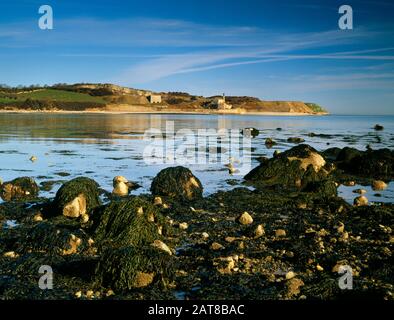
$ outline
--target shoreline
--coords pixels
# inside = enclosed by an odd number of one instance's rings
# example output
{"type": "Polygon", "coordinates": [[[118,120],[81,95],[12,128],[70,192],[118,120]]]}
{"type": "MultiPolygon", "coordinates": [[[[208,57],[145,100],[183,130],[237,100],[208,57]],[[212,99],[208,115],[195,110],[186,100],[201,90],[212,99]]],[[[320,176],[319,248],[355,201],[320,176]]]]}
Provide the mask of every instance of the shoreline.
{"type": "Polygon", "coordinates": [[[310,113],[288,112],[252,112],[228,111],[224,112],[212,111],[207,111],[203,110],[199,111],[169,110],[162,111],[158,110],[140,111],[142,110],[100,110],[93,109],[89,110],[78,111],[64,110],[0,110],[0,114],[9,114],[7,113],[22,114],[28,113],[37,114],[176,114],[185,115],[189,114],[196,115],[239,115],[282,116],[325,116],[330,114],[328,113],[310,113]]]}

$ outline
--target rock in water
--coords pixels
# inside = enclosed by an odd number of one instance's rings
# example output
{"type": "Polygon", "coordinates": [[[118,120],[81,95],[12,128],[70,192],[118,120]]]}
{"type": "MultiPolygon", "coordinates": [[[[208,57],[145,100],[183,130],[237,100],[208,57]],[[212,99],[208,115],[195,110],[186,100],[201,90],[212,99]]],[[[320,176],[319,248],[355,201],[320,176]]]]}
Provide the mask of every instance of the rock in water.
{"type": "Polygon", "coordinates": [[[364,196],[359,196],[354,199],[354,205],[357,206],[367,206],[368,204],[368,199],[364,196]]]}
{"type": "Polygon", "coordinates": [[[101,203],[99,196],[99,186],[94,180],[84,177],[80,177],[69,181],[62,185],[56,194],[55,198],[48,213],[51,215],[60,215],[62,214],[69,217],[78,217],[81,215],[89,213],[92,209],[98,207],[101,203]]]}
{"type": "Polygon", "coordinates": [[[129,194],[128,180],[125,177],[121,176],[116,176],[113,180],[113,185],[114,189],[113,189],[112,193],[119,196],[125,196],[129,194]]]}
{"type": "Polygon", "coordinates": [[[387,184],[383,181],[379,180],[374,180],[372,183],[372,189],[375,191],[381,191],[386,189],[387,188],[387,184]]]}
{"type": "Polygon", "coordinates": [[[158,173],[158,174],[153,180],[151,187],[151,191],[153,195],[163,196],[167,196],[173,198],[183,200],[191,200],[198,199],[202,197],[203,188],[201,183],[199,179],[193,175],[190,170],[181,166],[176,167],[172,167],[164,169],[158,173]]]}
{"type": "Polygon", "coordinates": [[[385,130],[383,129],[385,128],[381,125],[377,124],[374,126],[374,130],[379,131],[385,130]]]}
{"type": "Polygon", "coordinates": [[[112,288],[119,291],[130,290],[134,288],[141,288],[146,287],[153,283],[157,279],[171,277],[174,269],[174,262],[171,256],[151,246],[140,248],[128,246],[113,250],[106,250],[100,259],[95,271],[96,278],[101,285],[112,288]]]}
{"type": "Polygon", "coordinates": [[[289,137],[287,140],[288,142],[297,144],[305,142],[306,141],[302,138],[296,137],[289,137]]]}
{"type": "MultiPolygon", "coordinates": [[[[290,189],[288,188],[302,190],[307,188],[309,184],[325,181],[327,179],[328,173],[324,167],[326,163],[323,157],[314,149],[307,145],[299,145],[279,154],[273,158],[263,160],[259,166],[255,168],[246,175],[244,179],[250,182],[257,187],[278,186],[279,188],[290,189]]],[[[312,189],[317,187],[313,186],[312,189]]],[[[330,187],[330,193],[332,191],[330,187]]]]}
{"type": "Polygon", "coordinates": [[[33,179],[29,177],[20,177],[8,182],[4,182],[0,187],[0,194],[1,198],[5,201],[19,200],[24,201],[33,198],[37,196],[39,191],[39,187],[33,179]]]}
{"type": "Polygon", "coordinates": [[[244,225],[248,225],[253,223],[253,219],[248,212],[245,212],[243,213],[239,216],[237,220],[240,224],[244,225]]]}
{"type": "Polygon", "coordinates": [[[148,201],[138,197],[115,201],[94,211],[92,217],[93,223],[91,229],[95,235],[94,240],[100,244],[109,243],[114,246],[124,246],[133,245],[138,246],[151,244],[156,240],[160,239],[159,228],[166,227],[165,219],[158,211],[156,207],[148,201]]]}

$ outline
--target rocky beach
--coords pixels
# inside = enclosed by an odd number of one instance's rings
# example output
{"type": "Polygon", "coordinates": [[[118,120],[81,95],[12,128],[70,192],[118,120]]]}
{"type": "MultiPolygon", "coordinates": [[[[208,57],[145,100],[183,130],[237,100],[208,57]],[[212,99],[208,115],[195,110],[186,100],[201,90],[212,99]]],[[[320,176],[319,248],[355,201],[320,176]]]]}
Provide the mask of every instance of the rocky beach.
{"type": "MultiPolygon", "coordinates": [[[[337,147],[333,144],[319,151],[297,136],[286,149],[268,156],[259,156],[257,165],[242,178],[232,182],[232,188],[205,194],[204,185],[196,173],[183,166],[171,166],[160,171],[150,182],[149,188],[137,193],[139,185],[131,176],[124,177],[114,174],[112,191],[98,183],[90,175],[70,178],[65,174],[61,179],[61,186],[53,197],[44,192],[52,188],[53,181],[37,183],[33,178],[20,176],[1,183],[0,223],[0,299],[134,299],[168,299],[172,300],[197,299],[301,300],[364,299],[393,300],[393,250],[394,206],[392,201],[370,201],[368,189],[372,190],[376,199],[389,186],[394,176],[394,153],[392,149],[367,147],[364,151],[349,146],[337,147]],[[51,266],[54,276],[54,289],[44,291],[38,287],[38,281],[41,275],[38,271],[41,265],[51,266]],[[341,289],[339,282],[344,267],[352,269],[352,289],[341,289]],[[338,191],[343,186],[352,188],[352,201],[342,198],[338,191]]],[[[266,146],[274,146],[278,141],[265,139],[266,146]]],[[[376,131],[385,129],[376,127],[376,131]]]]}

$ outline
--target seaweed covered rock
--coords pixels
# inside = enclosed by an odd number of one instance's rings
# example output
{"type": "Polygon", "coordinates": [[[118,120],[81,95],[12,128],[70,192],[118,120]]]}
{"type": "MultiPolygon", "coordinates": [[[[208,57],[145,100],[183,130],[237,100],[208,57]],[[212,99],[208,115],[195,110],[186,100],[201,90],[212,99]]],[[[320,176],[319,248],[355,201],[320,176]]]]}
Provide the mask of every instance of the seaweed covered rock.
{"type": "Polygon", "coordinates": [[[69,255],[79,253],[88,248],[88,236],[81,230],[69,225],[69,226],[46,221],[32,226],[24,228],[24,227],[15,228],[5,236],[3,240],[7,249],[22,254],[30,252],[40,252],[49,254],[64,255],[69,255]]]}
{"type": "Polygon", "coordinates": [[[0,187],[0,196],[4,201],[21,200],[21,201],[31,199],[37,196],[39,191],[39,187],[33,179],[29,177],[20,177],[8,182],[4,182],[0,187]]]}
{"type": "Polygon", "coordinates": [[[137,248],[132,246],[128,246],[113,250],[106,250],[101,257],[96,269],[96,273],[97,281],[100,285],[121,291],[125,291],[135,288],[142,288],[151,285],[155,280],[159,280],[170,277],[173,267],[173,258],[167,254],[152,247],[137,248]]]}
{"type": "Polygon", "coordinates": [[[99,186],[94,180],[84,177],[80,177],[71,180],[63,184],[61,188],[59,189],[48,213],[50,215],[63,215],[68,217],[75,218],[89,213],[93,208],[97,207],[101,204],[99,196],[99,186]]]}
{"type": "MultiPolygon", "coordinates": [[[[372,177],[378,179],[392,179],[394,176],[394,151],[387,149],[380,149],[378,150],[368,150],[355,155],[349,160],[342,162],[339,167],[349,173],[356,174],[361,176],[372,177]]],[[[340,161],[339,157],[337,160],[340,161]]]]}
{"type": "Polygon", "coordinates": [[[164,219],[156,207],[149,202],[139,197],[132,197],[134,198],[114,201],[107,205],[99,208],[94,212],[92,230],[96,242],[102,244],[109,244],[114,246],[141,245],[149,244],[160,238],[165,223],[164,219]]]}
{"type": "Polygon", "coordinates": [[[357,149],[349,147],[344,147],[338,154],[336,160],[336,161],[343,164],[343,166],[349,165],[350,162],[355,158],[360,156],[363,152],[357,149]]]}
{"type": "Polygon", "coordinates": [[[286,189],[291,188],[302,190],[307,188],[310,184],[326,180],[328,176],[328,172],[324,167],[326,163],[323,157],[313,148],[308,145],[303,144],[292,148],[270,159],[265,159],[259,166],[255,168],[244,177],[245,180],[250,182],[257,187],[274,186],[282,187],[286,189]]]}
{"type": "Polygon", "coordinates": [[[151,191],[153,195],[166,196],[177,199],[184,200],[191,200],[198,199],[202,197],[203,189],[202,185],[199,179],[193,175],[193,173],[188,169],[179,165],[178,167],[172,167],[164,169],[158,173],[156,177],[153,180],[151,187],[151,191]]]}

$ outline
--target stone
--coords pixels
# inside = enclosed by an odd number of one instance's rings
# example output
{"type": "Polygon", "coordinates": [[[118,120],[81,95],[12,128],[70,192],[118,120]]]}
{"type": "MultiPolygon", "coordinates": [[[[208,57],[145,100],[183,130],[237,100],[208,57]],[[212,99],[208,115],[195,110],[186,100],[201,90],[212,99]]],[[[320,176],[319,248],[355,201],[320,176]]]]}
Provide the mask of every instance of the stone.
{"type": "Polygon", "coordinates": [[[278,238],[282,237],[286,237],[286,231],[283,229],[277,229],[275,232],[275,237],[278,238]]]}
{"type": "Polygon", "coordinates": [[[63,184],[57,192],[54,200],[50,206],[47,209],[44,214],[49,216],[62,215],[73,218],[76,218],[83,214],[88,214],[91,210],[100,206],[101,205],[99,185],[94,180],[84,177],[80,177],[71,180],[63,184]]]}
{"type": "Polygon", "coordinates": [[[211,249],[215,251],[220,250],[224,248],[224,246],[219,243],[215,242],[214,241],[211,245],[211,249]]]}
{"type": "Polygon", "coordinates": [[[247,212],[245,212],[241,214],[237,219],[238,222],[243,225],[249,225],[253,223],[253,219],[249,213],[247,212]]]}
{"type": "Polygon", "coordinates": [[[37,157],[35,156],[31,156],[29,160],[32,162],[33,162],[37,161],[37,157]]]}
{"type": "Polygon", "coordinates": [[[74,296],[79,299],[80,298],[82,297],[82,291],[78,291],[76,292],[75,292],[74,296]]]}
{"type": "Polygon", "coordinates": [[[381,191],[386,189],[387,188],[387,184],[383,181],[379,180],[374,180],[372,183],[372,189],[375,191],[381,191]]]}
{"type": "Polygon", "coordinates": [[[259,224],[255,229],[254,234],[254,238],[259,238],[265,235],[265,231],[263,225],[259,224]]]}
{"type": "Polygon", "coordinates": [[[112,193],[119,196],[125,196],[129,194],[128,180],[125,177],[121,176],[115,176],[113,180],[113,189],[112,193]]]}
{"type": "Polygon", "coordinates": [[[322,267],[318,264],[316,267],[317,270],[320,271],[324,271],[324,268],[322,267]]]}
{"type": "Polygon", "coordinates": [[[377,124],[374,126],[374,130],[379,131],[380,131],[384,130],[384,127],[382,126],[383,125],[377,124]]]}
{"type": "Polygon", "coordinates": [[[231,243],[235,241],[237,239],[235,237],[231,237],[229,236],[225,238],[225,241],[229,243],[231,243]]]}
{"type": "Polygon", "coordinates": [[[82,241],[81,239],[77,237],[73,234],[71,234],[70,237],[69,244],[69,248],[62,251],[62,255],[67,255],[76,254],[78,251],[78,247],[81,245],[82,241]]]}
{"type": "Polygon", "coordinates": [[[82,213],[80,217],[81,218],[81,222],[82,224],[86,224],[89,220],[89,215],[85,213],[82,213]]]}
{"type": "Polygon", "coordinates": [[[170,255],[172,255],[173,254],[171,250],[165,243],[160,240],[155,240],[151,245],[156,248],[169,254],[170,255]]]}
{"type": "Polygon", "coordinates": [[[65,204],[65,205],[62,212],[64,216],[72,218],[77,218],[82,215],[85,215],[87,207],[86,206],[86,199],[85,195],[81,193],[75,198],[69,202],[65,204]]]}
{"type": "Polygon", "coordinates": [[[306,141],[302,138],[296,137],[290,137],[286,140],[291,143],[295,143],[297,144],[305,142],[306,141]]]}
{"type": "Polygon", "coordinates": [[[354,199],[354,205],[357,206],[366,206],[368,205],[368,201],[367,197],[363,196],[359,196],[354,199]]]}
{"type": "Polygon", "coordinates": [[[154,198],[154,205],[159,206],[163,204],[162,198],[157,196],[155,197],[154,198]]]}
{"type": "Polygon", "coordinates": [[[19,200],[23,201],[37,196],[39,192],[39,188],[33,178],[27,177],[20,177],[22,178],[17,178],[11,181],[5,182],[0,186],[0,194],[1,198],[5,201],[19,200]]]}
{"type": "Polygon", "coordinates": [[[293,278],[286,282],[287,291],[286,295],[289,299],[290,298],[299,294],[300,293],[300,289],[304,284],[304,283],[301,279],[297,278],[293,278]]]}
{"type": "Polygon", "coordinates": [[[278,144],[271,138],[266,138],[265,143],[265,145],[269,148],[270,148],[275,145],[278,144]]]}
{"type": "Polygon", "coordinates": [[[206,232],[204,232],[200,235],[202,235],[203,239],[208,239],[209,238],[209,234],[206,232]]]}
{"type": "Polygon", "coordinates": [[[291,271],[290,271],[288,272],[287,272],[285,276],[286,280],[289,280],[295,277],[296,276],[295,272],[291,271]]]}
{"type": "Polygon", "coordinates": [[[353,193],[361,194],[362,195],[367,193],[367,190],[363,189],[357,189],[353,190],[353,193]]]}
{"type": "Polygon", "coordinates": [[[185,222],[181,223],[179,223],[179,228],[182,230],[187,230],[188,228],[188,224],[185,222]]]}
{"type": "Polygon", "coordinates": [[[193,200],[202,198],[203,188],[201,183],[199,179],[193,175],[193,173],[188,169],[179,165],[178,167],[172,167],[164,169],[158,173],[156,177],[153,180],[151,186],[151,191],[153,195],[162,196],[168,196],[168,197],[180,200],[193,200]]]}
{"type": "Polygon", "coordinates": [[[39,222],[43,221],[43,218],[41,213],[38,213],[34,215],[33,220],[35,222],[39,222]]]}
{"type": "Polygon", "coordinates": [[[134,287],[137,288],[141,288],[149,286],[153,281],[154,279],[155,274],[154,273],[138,272],[137,272],[135,276],[134,283],[134,287]]]}

